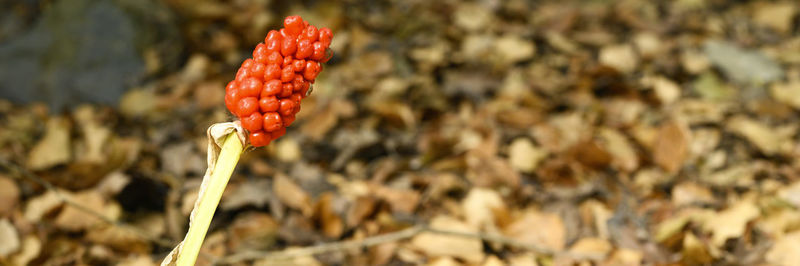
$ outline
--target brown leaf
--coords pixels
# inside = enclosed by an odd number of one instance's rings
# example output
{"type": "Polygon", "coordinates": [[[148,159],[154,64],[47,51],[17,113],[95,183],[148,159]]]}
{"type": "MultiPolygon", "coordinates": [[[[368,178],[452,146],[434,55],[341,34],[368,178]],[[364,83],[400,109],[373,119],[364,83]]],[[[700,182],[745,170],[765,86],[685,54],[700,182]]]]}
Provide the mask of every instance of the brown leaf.
{"type": "Polygon", "coordinates": [[[20,198],[20,191],[15,181],[7,176],[0,174],[0,218],[8,216],[17,206],[19,202],[20,198]]]}
{"type": "Polygon", "coordinates": [[[671,120],[661,125],[655,144],[653,152],[654,161],[658,165],[670,172],[676,172],[681,169],[682,166],[688,155],[688,147],[690,135],[689,130],[685,124],[676,120],[671,120]]]}
{"type": "Polygon", "coordinates": [[[21,244],[17,230],[7,219],[0,219],[0,258],[6,257],[20,249],[21,244]]]}
{"type": "Polygon", "coordinates": [[[557,251],[563,250],[566,243],[566,228],[560,216],[556,214],[542,212],[534,210],[527,211],[505,228],[503,230],[504,234],[509,237],[521,242],[546,248],[557,251]],[[542,228],[547,228],[547,230],[542,230],[542,228]]]}
{"type": "Polygon", "coordinates": [[[47,125],[46,133],[42,139],[32,148],[28,156],[27,165],[30,170],[40,170],[49,168],[61,164],[67,163],[71,158],[71,152],[70,131],[71,127],[70,123],[67,119],[59,117],[53,117],[48,120],[47,125]]]}
{"type": "MultiPolygon", "coordinates": [[[[72,231],[77,231],[91,228],[102,223],[102,220],[92,215],[87,214],[85,211],[72,205],[66,205],[64,209],[58,215],[55,220],[55,225],[63,230],[72,231]]],[[[83,192],[77,193],[70,197],[72,201],[96,213],[105,214],[107,205],[104,197],[94,190],[89,190],[83,192]]]]}
{"type": "Polygon", "coordinates": [[[328,192],[321,194],[314,209],[314,216],[322,228],[322,231],[325,236],[331,238],[339,238],[342,234],[344,230],[344,223],[338,213],[334,212],[333,206],[334,194],[328,192]]]}
{"type": "Polygon", "coordinates": [[[765,260],[771,265],[788,266],[800,265],[800,253],[796,252],[800,249],[800,231],[794,231],[779,239],[775,243],[766,254],[765,260]]]}
{"type": "Polygon", "coordinates": [[[273,192],[283,204],[300,211],[304,216],[309,217],[312,215],[313,211],[311,199],[307,192],[283,174],[277,174],[274,178],[272,190],[273,192]]]}
{"type": "Polygon", "coordinates": [[[253,249],[258,250],[263,250],[269,248],[275,240],[280,225],[270,216],[266,214],[257,212],[250,212],[238,215],[236,219],[228,228],[228,232],[229,236],[228,241],[230,249],[235,250],[253,249]]]}
{"type": "MultiPolygon", "coordinates": [[[[484,258],[483,247],[481,240],[472,238],[468,238],[430,233],[422,233],[412,238],[411,243],[412,247],[429,256],[450,256],[460,258],[473,263],[479,262],[484,258]]],[[[431,227],[436,229],[469,233],[476,233],[476,229],[452,217],[446,216],[437,216],[432,219],[430,223],[431,227]]]]}

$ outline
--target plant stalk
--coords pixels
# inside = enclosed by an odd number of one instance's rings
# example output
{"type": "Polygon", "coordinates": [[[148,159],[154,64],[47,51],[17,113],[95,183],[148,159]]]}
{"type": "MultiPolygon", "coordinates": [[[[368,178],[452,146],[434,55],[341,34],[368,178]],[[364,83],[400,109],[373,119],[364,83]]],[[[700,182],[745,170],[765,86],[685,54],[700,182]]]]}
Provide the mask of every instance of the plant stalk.
{"type": "Polygon", "coordinates": [[[208,228],[228,182],[237,164],[243,149],[242,144],[235,132],[228,135],[224,141],[217,161],[215,165],[205,192],[200,195],[199,202],[195,210],[195,216],[191,221],[190,226],[181,250],[178,254],[177,263],[178,266],[189,266],[194,265],[207,232],[208,228]]]}

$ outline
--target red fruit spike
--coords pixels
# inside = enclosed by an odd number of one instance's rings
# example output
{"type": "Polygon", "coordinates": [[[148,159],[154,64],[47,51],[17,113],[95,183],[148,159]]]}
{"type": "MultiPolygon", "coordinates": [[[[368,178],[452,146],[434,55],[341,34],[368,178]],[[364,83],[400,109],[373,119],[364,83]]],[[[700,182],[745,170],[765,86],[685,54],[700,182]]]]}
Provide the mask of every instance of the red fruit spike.
{"type": "Polygon", "coordinates": [[[282,64],[283,60],[283,56],[278,52],[272,52],[267,58],[267,64],[272,65],[278,65],[282,64]]]}
{"type": "Polygon", "coordinates": [[[266,83],[260,95],[261,98],[278,95],[282,92],[282,83],[278,80],[274,79],[267,82],[266,83]]]}
{"type": "Polygon", "coordinates": [[[308,61],[306,65],[306,67],[303,73],[303,77],[307,80],[312,81],[316,78],[320,71],[320,64],[314,61],[308,61]]]}
{"type": "Polygon", "coordinates": [[[250,70],[251,70],[250,76],[253,77],[260,79],[263,79],[264,74],[266,69],[266,65],[259,63],[255,63],[251,66],[250,70]]]}
{"type": "Polygon", "coordinates": [[[297,38],[293,38],[289,37],[291,38],[284,38],[281,44],[281,53],[284,57],[287,56],[294,54],[296,50],[297,46],[297,38]]]}
{"type": "Polygon", "coordinates": [[[323,45],[323,46],[327,48],[330,44],[332,39],[332,31],[328,28],[324,27],[319,30],[319,40],[323,45]]]}
{"type": "Polygon", "coordinates": [[[268,145],[271,141],[271,134],[262,131],[259,131],[255,132],[251,132],[249,136],[250,143],[255,147],[262,147],[268,145]]]}
{"type": "Polygon", "coordinates": [[[278,138],[282,136],[286,133],[286,129],[285,127],[281,127],[281,128],[275,131],[271,132],[270,131],[271,139],[273,139],[273,140],[278,138]]]}
{"type": "Polygon", "coordinates": [[[253,53],[253,60],[256,62],[264,64],[266,63],[266,59],[269,54],[267,48],[267,46],[263,43],[259,43],[256,47],[253,53]]]}
{"type": "Polygon", "coordinates": [[[295,59],[292,63],[293,68],[295,71],[296,72],[302,72],[305,66],[305,60],[299,59],[295,59]]]}
{"type": "Polygon", "coordinates": [[[279,96],[282,98],[284,98],[289,96],[292,94],[294,87],[291,83],[283,83],[282,88],[282,90],[279,96]]]}
{"type": "Polygon", "coordinates": [[[261,80],[251,77],[249,77],[242,82],[242,84],[239,89],[243,97],[259,97],[262,90],[262,84],[261,80]]]}
{"type": "Polygon", "coordinates": [[[295,75],[294,70],[291,64],[286,66],[282,69],[281,76],[280,80],[283,82],[289,82],[293,80],[295,75]]]}
{"type": "Polygon", "coordinates": [[[274,112],[269,112],[264,114],[263,119],[263,126],[264,130],[269,132],[273,132],[280,129],[282,126],[282,121],[281,117],[278,113],[274,112]]]}
{"type": "Polygon", "coordinates": [[[262,97],[259,101],[259,105],[261,112],[265,113],[268,112],[274,112],[278,110],[279,106],[279,102],[275,96],[265,96],[267,97],[262,97]]]}
{"type": "Polygon", "coordinates": [[[281,68],[277,65],[267,65],[263,78],[267,81],[280,79],[281,75],[281,68]]]}
{"type": "Polygon", "coordinates": [[[317,61],[322,60],[325,56],[325,52],[326,48],[322,43],[318,41],[313,43],[313,54],[309,57],[313,60],[317,61]]]}
{"type": "Polygon", "coordinates": [[[297,46],[297,50],[295,54],[295,57],[299,59],[304,59],[312,55],[313,53],[313,42],[310,41],[306,39],[302,39],[298,42],[297,46]]]}
{"type": "Polygon", "coordinates": [[[262,129],[262,125],[263,121],[261,114],[258,112],[253,112],[251,115],[241,118],[241,123],[242,127],[250,132],[254,132],[259,131],[262,129]]]}
{"type": "Polygon", "coordinates": [[[288,34],[295,35],[295,36],[300,34],[304,27],[304,23],[303,19],[299,16],[289,16],[285,18],[284,22],[284,26],[288,34]]]}
{"type": "Polygon", "coordinates": [[[290,115],[288,116],[282,116],[283,124],[284,127],[288,127],[289,126],[294,122],[296,118],[295,115],[290,115]]]}
{"type": "Polygon", "coordinates": [[[258,111],[258,100],[254,97],[247,97],[239,100],[236,106],[236,110],[237,112],[235,113],[237,116],[242,117],[248,116],[257,111],[258,111]]]}
{"type": "Polygon", "coordinates": [[[281,99],[280,102],[279,113],[284,116],[287,116],[295,114],[293,112],[295,107],[295,103],[293,100],[287,99],[281,99]]]}
{"type": "Polygon", "coordinates": [[[312,43],[318,40],[319,31],[318,30],[315,26],[311,25],[309,25],[303,30],[301,38],[309,40],[312,43]]]}

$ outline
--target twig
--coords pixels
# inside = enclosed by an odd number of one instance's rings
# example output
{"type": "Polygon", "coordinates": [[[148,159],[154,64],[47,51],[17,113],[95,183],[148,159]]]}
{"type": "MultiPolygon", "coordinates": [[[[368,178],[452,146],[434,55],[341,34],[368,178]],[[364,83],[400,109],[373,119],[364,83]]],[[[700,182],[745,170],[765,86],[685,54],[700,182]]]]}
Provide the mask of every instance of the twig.
{"type": "Polygon", "coordinates": [[[162,247],[168,247],[175,246],[173,242],[168,240],[152,236],[145,232],[133,226],[125,226],[128,224],[116,221],[104,215],[73,200],[65,195],[51,183],[45,180],[26,169],[14,163],[3,158],[0,158],[0,166],[6,169],[10,172],[16,172],[18,175],[28,179],[42,186],[47,190],[52,192],[64,203],[98,219],[110,225],[129,230],[143,238],[162,247]]]}
{"type": "Polygon", "coordinates": [[[266,259],[277,260],[321,254],[331,252],[369,247],[381,244],[386,243],[404,240],[415,236],[422,233],[428,233],[453,236],[458,237],[478,239],[489,242],[497,243],[516,248],[529,251],[548,256],[566,254],[532,244],[523,243],[507,237],[499,235],[482,233],[473,233],[454,231],[432,228],[425,225],[417,225],[399,231],[373,236],[358,240],[351,240],[319,244],[314,246],[267,252],[259,251],[248,251],[224,257],[214,262],[215,265],[222,264],[231,264],[247,260],[266,259]]]}

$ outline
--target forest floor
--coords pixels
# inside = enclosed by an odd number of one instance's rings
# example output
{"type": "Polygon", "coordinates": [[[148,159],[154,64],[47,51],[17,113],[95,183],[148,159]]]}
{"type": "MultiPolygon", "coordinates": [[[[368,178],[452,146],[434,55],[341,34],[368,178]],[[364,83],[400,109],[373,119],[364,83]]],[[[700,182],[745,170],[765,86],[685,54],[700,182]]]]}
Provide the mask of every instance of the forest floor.
{"type": "Polygon", "coordinates": [[[800,52],[800,4],[796,1],[733,1],[711,0],[647,1],[451,1],[319,1],[312,5],[288,4],[277,1],[199,1],[165,0],[181,34],[176,64],[156,55],[173,46],[141,47],[147,76],[122,96],[118,106],[83,104],[59,112],[42,103],[18,104],[0,98],[0,265],[156,265],[183,236],[205,167],[206,127],[233,119],[223,105],[224,87],[255,45],[288,14],[299,14],[315,25],[333,28],[332,57],[286,135],[265,148],[249,150],[243,155],[211,225],[197,265],[705,265],[800,265],[800,52]]]}

